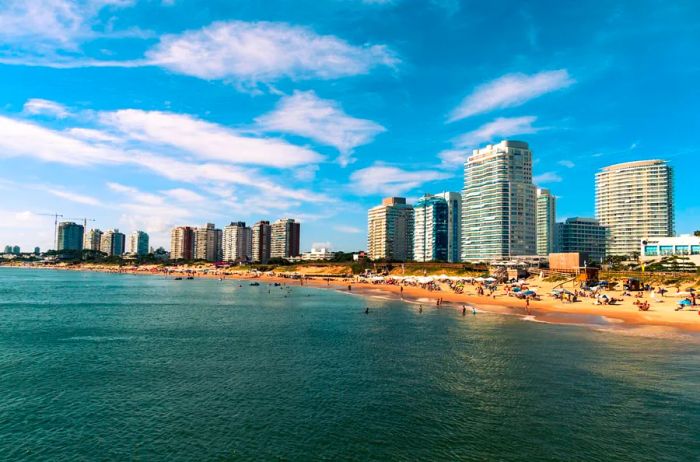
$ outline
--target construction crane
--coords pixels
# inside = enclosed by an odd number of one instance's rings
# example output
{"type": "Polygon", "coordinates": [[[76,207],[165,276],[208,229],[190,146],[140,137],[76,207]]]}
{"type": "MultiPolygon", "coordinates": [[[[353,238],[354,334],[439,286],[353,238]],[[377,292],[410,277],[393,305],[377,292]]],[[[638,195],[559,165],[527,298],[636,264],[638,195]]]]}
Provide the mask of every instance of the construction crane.
{"type": "Polygon", "coordinates": [[[97,220],[90,218],[80,217],[82,218],[68,218],[66,219],[75,220],[82,220],[83,222],[84,227],[84,231],[87,231],[87,222],[89,221],[93,222],[97,220]]]}
{"type": "Polygon", "coordinates": [[[58,218],[63,216],[62,214],[54,213],[53,214],[49,213],[38,213],[35,215],[48,216],[54,217],[54,237],[55,241],[54,245],[56,252],[58,249],[58,241],[57,230],[58,218]]]}

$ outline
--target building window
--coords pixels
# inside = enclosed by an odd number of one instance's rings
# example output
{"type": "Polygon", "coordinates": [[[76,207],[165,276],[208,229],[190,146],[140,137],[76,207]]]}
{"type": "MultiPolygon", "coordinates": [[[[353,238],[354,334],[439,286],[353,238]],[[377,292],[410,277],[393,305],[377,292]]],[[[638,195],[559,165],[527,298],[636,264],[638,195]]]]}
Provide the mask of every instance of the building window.
{"type": "Polygon", "coordinates": [[[689,255],[689,248],[687,245],[684,245],[680,246],[676,246],[676,247],[675,251],[676,255],[689,255]]]}
{"type": "Polygon", "coordinates": [[[644,252],[645,256],[657,256],[658,254],[658,247],[656,246],[645,246],[645,250],[644,252]]]}
{"type": "Polygon", "coordinates": [[[691,248],[691,254],[694,255],[700,255],[700,245],[692,245],[691,248]]]}
{"type": "Polygon", "coordinates": [[[674,246],[660,246],[660,255],[665,256],[673,255],[674,246]]]}

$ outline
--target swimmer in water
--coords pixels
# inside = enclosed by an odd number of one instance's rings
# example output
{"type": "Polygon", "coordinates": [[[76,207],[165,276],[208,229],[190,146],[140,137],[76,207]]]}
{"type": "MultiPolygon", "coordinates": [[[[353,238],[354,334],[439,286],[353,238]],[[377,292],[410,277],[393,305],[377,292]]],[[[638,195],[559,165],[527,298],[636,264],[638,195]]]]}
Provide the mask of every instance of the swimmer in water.
{"type": "Polygon", "coordinates": [[[419,313],[422,313],[423,311],[422,305],[419,305],[419,313]]]}
{"type": "Polygon", "coordinates": [[[368,314],[369,312],[369,307],[366,307],[365,312],[365,314],[368,314]]]}

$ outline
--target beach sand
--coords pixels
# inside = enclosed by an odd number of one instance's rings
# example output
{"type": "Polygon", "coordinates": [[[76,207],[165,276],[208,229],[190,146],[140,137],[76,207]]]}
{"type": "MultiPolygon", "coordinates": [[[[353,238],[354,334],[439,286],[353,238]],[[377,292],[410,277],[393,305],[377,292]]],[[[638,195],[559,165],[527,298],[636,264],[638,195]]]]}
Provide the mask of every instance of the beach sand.
{"type": "MultiPolygon", "coordinates": [[[[655,326],[700,333],[700,306],[688,307],[681,311],[676,311],[679,296],[675,296],[676,289],[671,287],[664,298],[657,294],[653,299],[646,291],[642,300],[650,302],[650,311],[640,311],[633,303],[637,298],[623,295],[621,290],[608,290],[603,293],[622,301],[615,305],[596,305],[593,298],[580,298],[576,304],[559,300],[549,295],[555,286],[573,290],[573,283],[561,284],[543,281],[538,277],[532,277],[527,281],[530,288],[541,294],[541,300],[531,300],[528,307],[525,301],[506,295],[502,284],[493,296],[481,296],[476,294],[477,286],[466,285],[462,294],[453,293],[445,284],[439,292],[413,286],[403,286],[403,293],[398,285],[376,283],[355,282],[349,279],[336,278],[329,280],[322,277],[305,276],[304,280],[278,276],[260,275],[233,269],[216,269],[212,267],[170,267],[170,277],[188,274],[191,270],[197,278],[256,280],[262,282],[273,283],[277,282],[292,286],[306,286],[348,291],[348,285],[352,288],[350,292],[364,294],[380,291],[397,299],[405,299],[409,301],[426,300],[426,307],[435,306],[437,299],[442,299],[442,307],[460,309],[466,304],[483,311],[524,316],[531,320],[567,324],[596,324],[601,323],[628,327],[655,326]]],[[[154,266],[124,267],[119,270],[112,266],[84,264],[76,266],[52,266],[47,268],[74,270],[158,275],[163,276],[162,267],[154,266]]]]}

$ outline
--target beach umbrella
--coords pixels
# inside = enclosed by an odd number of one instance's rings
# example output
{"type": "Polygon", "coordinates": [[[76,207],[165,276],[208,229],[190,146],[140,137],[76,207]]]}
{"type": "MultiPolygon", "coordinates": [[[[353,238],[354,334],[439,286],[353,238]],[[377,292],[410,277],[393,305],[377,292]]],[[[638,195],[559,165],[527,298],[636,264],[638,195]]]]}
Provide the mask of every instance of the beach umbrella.
{"type": "Polygon", "coordinates": [[[562,289],[562,292],[568,295],[575,295],[574,293],[568,290],[564,289],[562,289]]]}
{"type": "Polygon", "coordinates": [[[679,301],[679,305],[684,306],[691,306],[692,302],[691,301],[687,299],[682,299],[684,300],[679,301]]]}
{"type": "Polygon", "coordinates": [[[518,287],[515,287],[511,290],[516,293],[521,291],[522,290],[518,287]]]}
{"type": "Polygon", "coordinates": [[[532,296],[536,295],[536,292],[531,290],[527,290],[521,293],[525,296],[532,296]]]}

